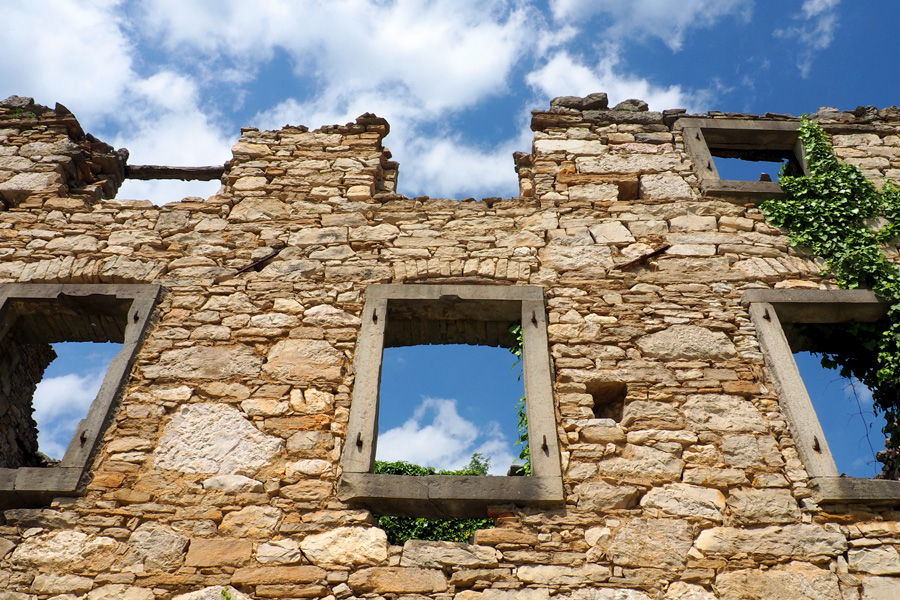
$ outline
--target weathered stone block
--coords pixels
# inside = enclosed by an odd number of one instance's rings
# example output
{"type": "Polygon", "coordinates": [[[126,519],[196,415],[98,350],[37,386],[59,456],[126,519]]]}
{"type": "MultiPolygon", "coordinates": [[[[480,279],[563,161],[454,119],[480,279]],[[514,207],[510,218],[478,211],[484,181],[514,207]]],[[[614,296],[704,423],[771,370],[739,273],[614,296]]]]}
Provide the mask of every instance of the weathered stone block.
{"type": "Polygon", "coordinates": [[[671,569],[683,568],[693,541],[692,529],[688,522],[670,519],[655,519],[637,518],[630,521],[616,533],[607,554],[614,564],[623,566],[671,569]]]}

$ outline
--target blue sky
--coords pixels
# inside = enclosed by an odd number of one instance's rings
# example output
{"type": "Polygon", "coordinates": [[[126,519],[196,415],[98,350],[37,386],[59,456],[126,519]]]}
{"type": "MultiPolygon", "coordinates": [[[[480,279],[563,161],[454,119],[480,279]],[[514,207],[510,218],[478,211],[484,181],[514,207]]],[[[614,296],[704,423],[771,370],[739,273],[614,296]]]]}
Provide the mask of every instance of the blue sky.
{"type": "MultiPolygon", "coordinates": [[[[892,0],[460,0],[440,2],[421,0],[256,0],[35,0],[3,6],[4,35],[0,39],[0,98],[12,94],[32,96],[45,105],[60,101],[75,113],[86,130],[113,145],[130,149],[132,164],[204,165],[225,163],[242,126],[276,128],[289,123],[311,126],[347,122],[368,111],[388,118],[393,129],[386,141],[400,165],[400,193],[454,198],[517,195],[511,152],[531,149],[530,110],[547,108],[551,97],[607,91],[612,105],[630,97],[646,100],[654,110],[682,107],[694,111],[805,113],[826,105],[848,110],[860,105],[900,105],[900,82],[896,76],[900,3],[892,0]]],[[[120,190],[119,198],[148,198],[159,204],[191,195],[210,196],[217,185],[203,182],[129,182],[120,190]]]]}

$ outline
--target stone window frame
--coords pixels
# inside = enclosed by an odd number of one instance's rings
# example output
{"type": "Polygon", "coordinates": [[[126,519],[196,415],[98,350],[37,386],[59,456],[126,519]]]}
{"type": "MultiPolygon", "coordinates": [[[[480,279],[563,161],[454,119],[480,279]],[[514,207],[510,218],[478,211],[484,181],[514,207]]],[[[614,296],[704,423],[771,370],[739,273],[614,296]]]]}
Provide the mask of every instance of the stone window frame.
{"type": "MultiPolygon", "coordinates": [[[[70,306],[85,307],[95,303],[104,305],[92,313],[90,308],[76,308],[85,311],[82,315],[97,334],[92,336],[86,331],[70,327],[64,332],[54,325],[29,328],[37,343],[92,341],[114,341],[122,343],[122,347],[110,364],[100,388],[85,417],[79,422],[63,457],[56,467],[41,467],[0,468],[0,508],[48,505],[55,497],[83,495],[93,457],[111,420],[128,378],[139,348],[146,334],[162,290],[161,286],[153,284],[72,284],[10,283],[0,285],[0,342],[14,326],[17,317],[15,303],[63,302],[70,306]],[[90,319],[97,314],[104,319],[90,319]]],[[[48,309],[37,314],[50,314],[48,309]]]]}
{"type": "Polygon", "coordinates": [[[883,318],[887,305],[869,290],[808,290],[748,290],[742,295],[741,302],[749,311],[751,320],[755,327],[766,365],[777,392],[779,404],[786,418],[800,457],[810,477],[810,482],[816,492],[815,499],[822,503],[897,504],[900,499],[900,481],[883,480],[840,476],[816,413],[796,364],[784,326],[794,323],[817,323],[870,322],[883,318]]]}
{"type": "Polygon", "coordinates": [[[807,162],[798,131],[799,121],[769,121],[738,119],[696,118],[679,118],[685,147],[692,160],[704,196],[721,197],[735,202],[758,204],[770,198],[783,198],[784,194],[778,181],[746,181],[721,179],[713,159],[714,151],[726,154],[754,153],[774,159],[787,158],[795,160],[803,173],[808,175],[807,162]]]}
{"type": "MultiPolygon", "coordinates": [[[[486,516],[488,506],[506,504],[555,509],[564,505],[560,451],[558,442],[543,288],[536,286],[390,284],[376,284],[368,287],[354,362],[355,381],[346,438],[342,453],[338,495],[342,501],[366,507],[377,513],[435,518],[486,516]],[[480,320],[479,315],[494,315],[494,324],[521,321],[523,330],[523,363],[529,438],[533,474],[529,476],[409,476],[373,474],[377,441],[379,390],[386,331],[390,333],[388,318],[391,305],[406,310],[450,314],[462,307],[467,316],[450,318],[415,314],[415,318],[425,321],[460,320],[489,321],[489,317],[480,320]]],[[[448,343],[430,339],[424,343],[448,343]]]]}

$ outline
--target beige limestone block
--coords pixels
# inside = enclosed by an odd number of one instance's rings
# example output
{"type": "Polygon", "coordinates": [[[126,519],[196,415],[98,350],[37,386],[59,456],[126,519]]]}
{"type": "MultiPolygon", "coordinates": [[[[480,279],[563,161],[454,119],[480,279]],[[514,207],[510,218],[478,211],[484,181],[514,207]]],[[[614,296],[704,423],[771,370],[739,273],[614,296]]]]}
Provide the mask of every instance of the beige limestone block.
{"type": "Polygon", "coordinates": [[[150,379],[173,380],[185,380],[204,379],[223,380],[235,377],[257,377],[263,360],[248,346],[236,345],[234,346],[196,346],[163,352],[157,363],[144,367],[144,375],[150,379]]]}
{"type": "Polygon", "coordinates": [[[900,555],[893,546],[881,546],[877,547],[850,549],[848,553],[848,563],[852,570],[874,575],[895,575],[900,574],[900,555]]]}
{"type": "Polygon", "coordinates": [[[264,176],[246,176],[238,179],[233,185],[233,189],[238,192],[255,191],[264,190],[267,184],[267,178],[264,176]]]}
{"type": "Polygon", "coordinates": [[[288,477],[294,477],[298,475],[309,476],[319,476],[332,470],[332,464],[330,461],[318,459],[305,459],[296,462],[288,463],[285,469],[285,475],[288,477]]]}
{"type": "Polygon", "coordinates": [[[467,590],[454,597],[454,600],[550,600],[550,595],[549,590],[545,588],[526,588],[514,590],[506,590],[489,588],[481,592],[475,592],[467,590]],[[476,595],[464,596],[466,593],[476,595]]]}
{"type": "Polygon", "coordinates": [[[767,426],[760,412],[750,401],[739,396],[710,394],[689,396],[683,407],[684,412],[689,428],[695,431],[736,432],[767,432],[767,426]]]}
{"type": "Polygon", "coordinates": [[[218,528],[219,533],[230,537],[243,538],[250,538],[269,537],[275,531],[282,515],[281,509],[270,506],[248,506],[236,511],[227,513],[218,528]]]}
{"type": "Polygon", "coordinates": [[[284,281],[304,281],[317,272],[321,271],[322,267],[321,263],[316,260],[276,260],[265,266],[260,273],[260,277],[284,281]]]}
{"type": "Polygon", "coordinates": [[[144,522],[129,536],[128,545],[132,551],[148,570],[175,570],[183,563],[185,550],[188,544],[189,539],[176,533],[168,526],[153,522],[144,522]]]}
{"type": "Polygon", "coordinates": [[[574,491],[578,496],[578,509],[593,512],[617,509],[625,509],[633,507],[637,502],[641,492],[637,488],[626,485],[614,485],[601,481],[593,481],[583,483],[575,487],[574,491]]]}
{"type": "Polygon", "coordinates": [[[838,532],[815,525],[798,524],[749,529],[718,527],[702,531],[695,542],[695,548],[706,555],[728,557],[744,553],[754,559],[771,560],[769,559],[783,560],[787,558],[796,558],[804,560],[830,558],[842,553],[847,549],[847,542],[844,536],[838,532]]]}
{"type": "Polygon", "coordinates": [[[650,155],[644,154],[608,154],[597,157],[582,157],[576,158],[576,173],[597,173],[601,174],[620,173],[659,173],[682,170],[683,164],[680,156],[673,154],[650,155]]]}
{"type": "MultiPolygon", "coordinates": [[[[291,206],[277,199],[269,198],[245,198],[236,204],[232,209],[228,217],[229,221],[238,222],[251,222],[265,220],[281,219],[289,217],[291,212],[291,206]]],[[[264,182],[265,178],[258,178],[264,182]]]]}
{"type": "Polygon", "coordinates": [[[114,538],[99,536],[90,536],[81,532],[70,530],[64,530],[52,533],[30,537],[21,542],[9,557],[10,563],[15,566],[62,573],[85,569],[89,566],[96,571],[102,571],[109,568],[117,559],[122,546],[114,538]]]}
{"type": "Polygon", "coordinates": [[[473,538],[473,542],[478,545],[484,545],[495,546],[501,544],[511,544],[527,546],[532,546],[538,543],[538,539],[536,535],[528,532],[510,528],[495,527],[495,528],[476,530],[473,538]]]}
{"type": "Polygon", "coordinates": [[[98,241],[95,237],[83,234],[77,235],[54,238],[47,243],[46,249],[54,251],[87,252],[95,252],[99,249],[98,241]]]}
{"type": "Polygon", "coordinates": [[[699,585],[695,585],[679,581],[672,583],[666,591],[664,600],[719,600],[716,596],[699,585]]]}
{"type": "Polygon", "coordinates": [[[345,244],[348,240],[348,229],[345,227],[324,227],[320,228],[308,228],[299,230],[291,234],[288,242],[290,246],[295,246],[299,247],[313,245],[324,244],[345,244]]]}
{"type": "Polygon", "coordinates": [[[86,600],[154,600],[155,598],[152,589],[140,587],[134,587],[122,584],[112,584],[99,587],[92,590],[86,595],[86,600]]]}
{"type": "Polygon", "coordinates": [[[223,600],[227,593],[231,600],[252,600],[249,596],[229,586],[212,586],[203,589],[173,597],[172,600],[223,600]]]}
{"type": "Polygon", "coordinates": [[[501,553],[489,546],[481,546],[455,542],[409,540],[404,545],[400,566],[407,566],[429,568],[455,569],[462,568],[494,568],[498,566],[501,553]]]}
{"type": "Polygon", "coordinates": [[[133,248],[137,248],[142,245],[147,244],[153,246],[161,246],[162,242],[159,233],[153,230],[141,229],[136,230],[122,230],[111,233],[107,241],[110,246],[124,246],[133,248]]]}
{"type": "Polygon", "coordinates": [[[718,360],[735,358],[737,354],[734,345],[725,333],[691,325],[674,325],[666,329],[639,338],[637,344],[645,356],[665,360],[695,360],[699,359],[718,360]]]}
{"type": "Polygon", "coordinates": [[[389,241],[397,238],[400,234],[400,229],[395,225],[388,223],[383,223],[376,226],[370,226],[364,225],[359,227],[351,228],[349,232],[349,241],[389,241]]]}
{"type": "Polygon", "coordinates": [[[198,403],[184,406],[178,410],[166,426],[154,453],[154,468],[192,473],[227,474],[253,473],[274,458],[284,447],[284,440],[261,432],[234,407],[222,404],[198,403]]]}
{"type": "Polygon", "coordinates": [[[301,566],[281,566],[247,567],[241,568],[235,571],[232,577],[232,583],[236,585],[261,585],[307,583],[312,583],[324,579],[327,572],[317,566],[303,565],[301,566]]]}
{"type": "Polygon", "coordinates": [[[687,522],[678,520],[637,518],[630,521],[616,533],[607,554],[611,561],[616,565],[636,567],[647,567],[667,569],[676,569],[683,568],[693,541],[692,527],[687,522]]]}
{"type": "Polygon", "coordinates": [[[691,199],[692,195],[692,191],[690,186],[681,176],[674,173],[660,173],[656,174],[647,174],[641,175],[639,189],[641,198],[647,200],[670,200],[668,201],[691,199]]]}
{"type": "Polygon", "coordinates": [[[46,574],[42,573],[36,575],[31,586],[31,592],[39,594],[62,594],[66,593],[83,594],[87,592],[93,588],[94,582],[89,578],[72,575],[68,575],[46,574]]]}
{"type": "Polygon", "coordinates": [[[766,434],[758,435],[746,434],[724,435],[722,441],[722,451],[725,462],[730,466],[742,468],[754,466],[782,466],[784,461],[773,436],[766,434]]]}
{"type": "Polygon", "coordinates": [[[19,173],[0,184],[0,199],[14,202],[18,202],[23,200],[33,193],[43,191],[47,191],[61,195],[65,190],[63,178],[58,172],[41,172],[39,173],[19,173]]]}
{"type": "Polygon", "coordinates": [[[371,527],[339,527],[320,534],[307,535],[300,543],[301,552],[313,563],[320,566],[346,566],[361,567],[378,565],[386,562],[389,555],[389,546],[385,532],[381,528],[371,527]]]}
{"type": "Polygon", "coordinates": [[[599,589],[584,589],[578,590],[568,597],[568,600],[654,600],[647,594],[639,590],[626,588],[601,588],[599,589]]]}
{"type": "Polygon", "coordinates": [[[296,339],[286,339],[276,343],[269,352],[266,362],[263,366],[263,372],[277,381],[290,382],[308,383],[318,379],[322,379],[334,381],[341,378],[344,355],[325,340],[296,339]]]}
{"type": "Polygon", "coordinates": [[[780,566],[764,571],[753,569],[746,569],[722,572],[716,577],[715,588],[721,600],[843,600],[837,577],[829,571],[804,563],[796,563],[785,566],[780,566]]]}
{"type": "Polygon", "coordinates": [[[253,545],[252,541],[248,540],[219,537],[209,539],[201,538],[191,539],[185,562],[186,567],[240,566],[246,564],[251,556],[253,545]]]}
{"type": "Polygon", "coordinates": [[[524,565],[517,568],[516,573],[519,579],[528,584],[560,586],[581,586],[587,583],[599,583],[608,580],[611,574],[610,568],[606,566],[593,564],[587,564],[581,567],[571,567],[551,565],[524,565]]]}
{"type": "Polygon", "coordinates": [[[865,577],[862,581],[862,596],[861,600],[897,600],[900,596],[900,578],[892,577],[865,577]]]}
{"type": "Polygon", "coordinates": [[[716,468],[706,467],[685,468],[682,479],[686,483],[688,483],[719,488],[727,488],[738,485],[742,485],[747,483],[746,473],[741,469],[716,468]]]}
{"type": "Polygon", "coordinates": [[[539,139],[534,141],[533,146],[535,154],[546,154],[560,152],[577,155],[597,155],[609,153],[609,146],[599,141],[595,141],[575,139],[539,139]]]}
{"type": "Polygon", "coordinates": [[[269,145],[240,141],[232,147],[232,151],[235,156],[246,156],[250,158],[259,158],[270,155],[272,151],[269,145]]]}
{"type": "Polygon", "coordinates": [[[218,475],[207,479],[203,481],[203,485],[204,489],[222,491],[228,493],[255,492],[264,492],[264,486],[262,482],[241,475],[231,474],[229,475],[218,475]]]}
{"type": "Polygon", "coordinates": [[[265,564],[289,564],[302,562],[303,556],[297,542],[291,539],[283,539],[267,542],[260,545],[256,553],[256,558],[258,562],[265,564]]]}
{"type": "Polygon", "coordinates": [[[360,327],[361,321],[359,318],[342,310],[327,304],[320,304],[306,310],[303,315],[303,321],[306,323],[323,327],[360,327]]]}
{"type": "Polygon", "coordinates": [[[329,497],[332,493],[332,486],[328,481],[312,480],[307,480],[291,485],[283,486],[280,490],[281,495],[296,502],[317,502],[329,497]]]}
{"type": "Polygon", "coordinates": [[[613,201],[617,200],[619,193],[619,187],[613,183],[588,183],[577,185],[568,185],[568,196],[571,201],[585,201],[596,202],[613,201]]]}
{"type": "Polygon", "coordinates": [[[629,230],[617,220],[616,222],[600,223],[589,227],[589,230],[597,244],[604,244],[611,243],[615,244],[624,243],[633,243],[635,239],[629,230]]]}
{"type": "Polygon", "coordinates": [[[445,591],[449,587],[445,576],[440,570],[402,567],[371,567],[353,572],[350,576],[347,583],[356,594],[374,592],[381,594],[391,593],[398,594],[431,594],[445,591]]]}
{"type": "Polygon", "coordinates": [[[649,485],[679,481],[684,467],[684,462],[671,453],[644,446],[635,446],[630,444],[625,446],[622,454],[601,459],[597,465],[599,476],[630,484],[649,485]]]}
{"type": "Polygon", "coordinates": [[[652,488],[641,500],[641,506],[645,508],[655,508],[668,515],[689,518],[707,519],[719,522],[723,521],[723,512],[726,506],[724,494],[716,490],[680,483],[668,484],[662,488],[652,488]]]}
{"type": "Polygon", "coordinates": [[[604,270],[610,268],[614,265],[611,249],[605,245],[566,246],[551,244],[539,250],[538,255],[543,266],[560,271],[573,271],[582,270],[591,271],[604,270]]]}
{"type": "Polygon", "coordinates": [[[634,400],[626,404],[623,411],[622,424],[625,428],[638,425],[643,429],[649,428],[670,429],[681,429],[684,425],[684,420],[671,403],[641,400],[634,400]]]}
{"type": "Polygon", "coordinates": [[[737,522],[745,525],[798,522],[800,518],[800,511],[797,502],[788,490],[780,489],[745,489],[731,491],[727,503],[729,509],[737,522]]]}

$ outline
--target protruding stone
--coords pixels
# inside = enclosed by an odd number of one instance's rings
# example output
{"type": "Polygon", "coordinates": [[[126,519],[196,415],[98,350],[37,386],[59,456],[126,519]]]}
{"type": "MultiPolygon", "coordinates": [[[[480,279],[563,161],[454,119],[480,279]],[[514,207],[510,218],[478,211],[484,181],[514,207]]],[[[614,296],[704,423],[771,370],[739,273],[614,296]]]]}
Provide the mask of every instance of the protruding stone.
{"type": "Polygon", "coordinates": [[[185,550],[188,544],[188,538],[178,534],[169,527],[160,523],[150,522],[144,522],[129,537],[128,544],[134,553],[141,559],[148,570],[162,569],[167,570],[175,570],[181,565],[184,559],[185,550]]]}
{"type": "Polygon", "coordinates": [[[660,488],[654,488],[641,499],[641,506],[647,508],[656,508],[668,515],[686,518],[707,519],[719,522],[723,521],[723,512],[725,508],[725,496],[718,490],[678,483],[674,483],[660,488]]]}
{"type": "Polygon", "coordinates": [[[408,566],[428,568],[496,568],[501,554],[492,547],[473,545],[461,542],[408,540],[404,545],[400,566],[408,566]]]}

